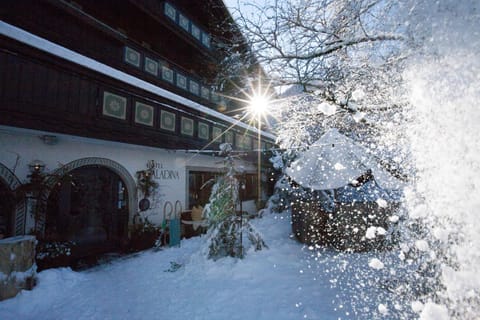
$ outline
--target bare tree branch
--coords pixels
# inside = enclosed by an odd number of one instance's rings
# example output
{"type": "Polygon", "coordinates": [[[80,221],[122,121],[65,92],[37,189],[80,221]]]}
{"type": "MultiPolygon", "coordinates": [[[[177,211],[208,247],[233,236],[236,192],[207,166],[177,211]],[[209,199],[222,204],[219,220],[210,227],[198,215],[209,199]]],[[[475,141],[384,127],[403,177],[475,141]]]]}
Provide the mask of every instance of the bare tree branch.
{"type": "Polygon", "coordinates": [[[348,40],[339,40],[334,43],[329,43],[326,48],[307,55],[304,55],[300,53],[294,54],[283,54],[275,56],[268,57],[268,60],[273,60],[284,59],[291,60],[289,59],[306,60],[312,60],[312,59],[327,55],[350,46],[356,45],[367,42],[384,41],[402,40],[405,39],[401,36],[393,35],[379,35],[374,37],[365,37],[348,40]]]}

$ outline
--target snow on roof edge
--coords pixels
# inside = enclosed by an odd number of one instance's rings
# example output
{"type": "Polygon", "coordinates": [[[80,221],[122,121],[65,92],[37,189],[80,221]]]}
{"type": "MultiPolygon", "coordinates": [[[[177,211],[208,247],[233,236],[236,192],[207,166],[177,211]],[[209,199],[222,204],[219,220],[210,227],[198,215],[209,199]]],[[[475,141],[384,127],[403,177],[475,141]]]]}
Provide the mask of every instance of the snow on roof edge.
{"type": "Polygon", "coordinates": [[[365,148],[352,139],[341,133],[336,128],[332,128],[327,131],[304,151],[300,153],[294,161],[285,169],[285,173],[297,183],[311,189],[318,190],[323,190],[336,189],[346,185],[370,169],[380,187],[384,189],[397,190],[403,189],[404,183],[393,176],[378,164],[376,160],[370,156],[365,148]],[[322,170],[317,171],[312,171],[313,166],[322,170]],[[323,178],[319,179],[319,173],[323,173],[323,178]],[[316,163],[323,161],[321,167],[316,163]],[[337,169],[336,167],[337,163],[342,166],[337,169]],[[326,185],[333,187],[325,188],[326,185]],[[342,164],[346,164],[344,168],[342,164]]]}
{"type": "MultiPolygon", "coordinates": [[[[0,20],[0,34],[26,44],[43,51],[103,74],[131,85],[158,95],[186,106],[239,126],[258,134],[258,129],[242,122],[211,109],[191,100],[161,88],[143,80],[111,67],[59,45],[35,35],[17,27],[0,20]]],[[[276,136],[268,132],[260,131],[261,135],[269,138],[275,140],[276,136]]]]}

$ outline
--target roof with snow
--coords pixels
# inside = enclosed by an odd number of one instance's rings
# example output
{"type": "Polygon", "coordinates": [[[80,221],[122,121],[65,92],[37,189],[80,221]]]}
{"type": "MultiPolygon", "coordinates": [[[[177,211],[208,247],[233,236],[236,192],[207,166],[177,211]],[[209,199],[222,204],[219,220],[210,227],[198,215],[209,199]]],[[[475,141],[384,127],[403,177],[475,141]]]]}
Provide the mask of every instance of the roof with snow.
{"type": "Polygon", "coordinates": [[[367,152],[366,148],[362,147],[349,138],[342,134],[336,129],[330,129],[318,140],[314,143],[304,152],[286,169],[286,174],[301,186],[315,190],[329,190],[344,187],[353,182],[358,178],[370,170],[381,188],[397,190],[402,188],[403,184],[389,173],[367,152]]]}
{"type": "Polygon", "coordinates": [[[165,98],[206,114],[228,122],[235,125],[256,133],[260,132],[262,136],[275,140],[276,136],[270,132],[266,132],[223,114],[198,103],[129,74],[104,64],[93,59],[35,35],[3,21],[0,21],[0,34],[56,56],[79,65],[103,74],[136,87],[158,95],[165,98]]]}

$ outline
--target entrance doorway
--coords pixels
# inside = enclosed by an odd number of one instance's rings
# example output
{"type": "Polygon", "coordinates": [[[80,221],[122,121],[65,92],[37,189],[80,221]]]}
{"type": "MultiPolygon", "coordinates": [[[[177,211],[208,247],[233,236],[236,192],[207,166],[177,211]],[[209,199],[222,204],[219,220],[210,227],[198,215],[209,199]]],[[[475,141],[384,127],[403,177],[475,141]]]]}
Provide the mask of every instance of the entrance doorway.
{"type": "Polygon", "coordinates": [[[200,206],[204,207],[208,202],[211,192],[215,177],[221,173],[210,172],[194,171],[189,171],[189,200],[188,205],[190,209],[194,206],[200,206]]]}
{"type": "Polygon", "coordinates": [[[105,251],[120,246],[122,240],[127,237],[128,215],[128,198],[125,184],[117,174],[105,167],[93,165],[76,168],[71,171],[60,180],[50,194],[47,204],[45,235],[45,241],[71,241],[80,247],[98,248],[92,251],[105,251]]]}
{"type": "MultiPolygon", "coordinates": [[[[212,188],[216,177],[224,173],[218,172],[189,171],[189,208],[191,208],[195,205],[200,205],[203,207],[208,203],[212,188]]],[[[255,200],[258,196],[258,192],[257,188],[258,184],[258,178],[256,173],[246,173],[235,176],[241,185],[242,185],[239,196],[242,201],[255,200]]]]}
{"type": "Polygon", "coordinates": [[[15,200],[14,195],[8,187],[0,181],[0,240],[7,237],[12,236],[12,218],[14,210],[15,204],[15,200]]]}

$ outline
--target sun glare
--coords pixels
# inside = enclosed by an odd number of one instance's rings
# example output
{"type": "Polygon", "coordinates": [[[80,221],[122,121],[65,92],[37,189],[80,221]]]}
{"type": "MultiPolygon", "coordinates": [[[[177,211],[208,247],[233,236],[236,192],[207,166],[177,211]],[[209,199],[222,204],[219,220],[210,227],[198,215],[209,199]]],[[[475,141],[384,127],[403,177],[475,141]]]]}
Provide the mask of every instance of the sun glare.
{"type": "Polygon", "coordinates": [[[269,98],[263,95],[255,95],[253,96],[252,96],[249,102],[248,106],[250,113],[254,114],[255,115],[264,115],[268,110],[268,109],[270,102],[269,98]]]}

